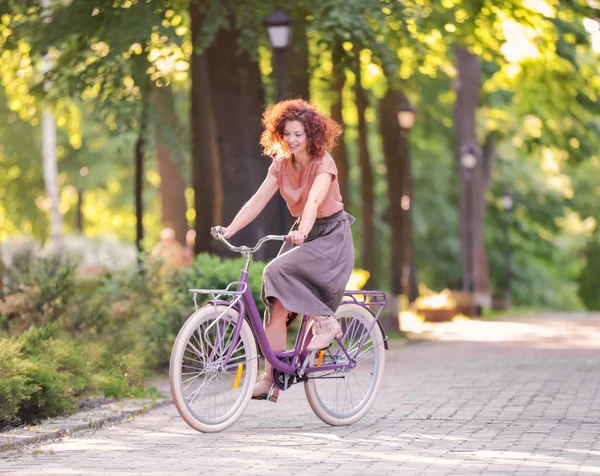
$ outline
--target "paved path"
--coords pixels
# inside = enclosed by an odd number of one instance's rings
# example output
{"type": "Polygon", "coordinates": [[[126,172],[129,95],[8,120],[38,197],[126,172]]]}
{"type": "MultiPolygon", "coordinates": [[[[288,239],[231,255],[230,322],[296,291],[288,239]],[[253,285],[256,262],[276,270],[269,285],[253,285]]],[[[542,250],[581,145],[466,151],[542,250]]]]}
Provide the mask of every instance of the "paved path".
{"type": "Polygon", "coordinates": [[[281,394],[279,404],[252,401],[247,412],[234,427],[220,434],[199,434],[188,428],[170,405],[126,423],[81,433],[60,442],[22,449],[0,459],[0,475],[140,474],[334,475],[458,475],[462,474],[573,475],[600,474],[600,315],[570,315],[498,322],[464,321],[432,327],[422,334],[428,340],[388,351],[386,379],[375,407],[364,419],[351,427],[331,428],[321,423],[311,412],[300,387],[281,394]]]}

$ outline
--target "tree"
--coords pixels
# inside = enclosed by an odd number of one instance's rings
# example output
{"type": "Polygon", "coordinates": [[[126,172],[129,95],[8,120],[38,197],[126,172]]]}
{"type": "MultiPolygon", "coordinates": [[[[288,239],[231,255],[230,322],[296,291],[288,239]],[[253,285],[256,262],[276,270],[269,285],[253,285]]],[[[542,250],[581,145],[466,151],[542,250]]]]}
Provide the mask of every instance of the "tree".
{"type": "Polygon", "coordinates": [[[187,206],[185,195],[186,183],[182,177],[183,153],[182,138],[177,115],[176,115],[173,92],[170,85],[159,87],[154,86],[151,95],[151,117],[156,145],[156,154],[158,170],[161,179],[159,187],[161,199],[162,219],[163,227],[174,229],[177,240],[185,246],[185,238],[188,228],[186,212],[187,206]]]}
{"type": "Polygon", "coordinates": [[[293,28],[292,43],[290,46],[288,54],[288,64],[293,66],[286,71],[289,76],[288,87],[288,96],[292,98],[300,98],[310,101],[310,92],[309,87],[310,75],[309,54],[307,36],[307,27],[308,23],[306,10],[301,6],[293,11],[293,28]]]}
{"type": "Polygon", "coordinates": [[[475,299],[478,304],[489,307],[491,303],[486,254],[483,238],[483,228],[485,208],[485,198],[495,158],[494,134],[487,135],[484,147],[480,148],[476,132],[476,114],[478,107],[481,82],[481,71],[480,58],[459,46],[455,47],[457,66],[455,121],[457,142],[459,149],[458,156],[473,152],[478,159],[472,171],[460,166],[461,187],[460,208],[461,253],[463,272],[463,286],[467,286],[466,291],[475,292],[475,299]]]}
{"type": "MultiPolygon", "coordinates": [[[[340,124],[344,124],[342,113],[343,109],[343,92],[345,84],[345,62],[344,58],[345,54],[342,44],[338,42],[332,45],[332,54],[331,91],[332,95],[331,118],[340,124]]],[[[348,186],[348,177],[349,163],[346,145],[344,137],[344,132],[343,132],[332,154],[338,170],[338,179],[341,194],[347,204],[348,208],[351,208],[350,197],[348,186]]]]}
{"type": "MultiPolygon", "coordinates": [[[[377,271],[376,267],[375,248],[374,207],[373,175],[370,157],[367,142],[367,132],[365,115],[367,106],[367,101],[365,92],[362,85],[362,75],[361,71],[362,67],[360,59],[360,48],[355,47],[354,53],[355,57],[354,71],[356,76],[354,88],[358,119],[358,147],[359,162],[361,173],[361,212],[362,248],[361,253],[362,263],[362,267],[369,272],[371,276],[375,276],[377,271]]],[[[365,285],[368,287],[369,279],[365,285]]]]}
{"type": "Polygon", "coordinates": [[[192,1],[190,5],[191,33],[193,50],[191,60],[191,115],[192,147],[192,181],[194,189],[194,202],[196,214],[195,228],[196,234],[195,253],[205,252],[211,249],[211,238],[208,232],[210,226],[221,222],[215,209],[210,206],[212,200],[216,201],[221,209],[222,193],[218,194],[221,175],[220,153],[216,139],[217,135],[212,102],[210,82],[208,71],[208,63],[199,43],[204,19],[199,3],[192,1]]]}
{"type": "MultiPolygon", "coordinates": [[[[257,62],[247,52],[239,49],[240,35],[235,28],[218,30],[215,40],[206,50],[211,95],[221,162],[221,171],[226,192],[223,201],[223,218],[230,221],[243,205],[258,188],[266,176],[268,161],[262,158],[258,142],[261,132],[261,119],[264,102],[264,94],[257,62]],[[228,62],[221,61],[223,57],[231,58],[228,62]]],[[[252,225],[240,231],[235,238],[242,243],[255,243],[260,238],[280,228],[269,217],[277,216],[273,200],[263,213],[253,221],[252,225]]],[[[274,251],[272,246],[270,253],[262,250],[257,259],[263,259],[274,251]]]]}

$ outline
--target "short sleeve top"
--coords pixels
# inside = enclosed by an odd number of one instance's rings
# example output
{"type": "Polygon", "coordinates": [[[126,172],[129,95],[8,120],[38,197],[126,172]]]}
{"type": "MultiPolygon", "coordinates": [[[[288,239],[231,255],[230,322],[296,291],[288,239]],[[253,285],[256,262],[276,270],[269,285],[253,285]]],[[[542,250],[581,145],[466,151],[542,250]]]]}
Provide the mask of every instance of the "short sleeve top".
{"type": "Polygon", "coordinates": [[[277,180],[280,192],[286,202],[291,214],[295,217],[301,217],[310,191],[316,177],[322,173],[328,173],[332,175],[333,179],[326,195],[317,212],[317,218],[328,217],[344,209],[340,192],[337,167],[331,155],[327,152],[319,159],[312,159],[307,166],[300,170],[296,171],[289,157],[282,160],[274,160],[269,168],[269,174],[273,175],[277,180]]]}

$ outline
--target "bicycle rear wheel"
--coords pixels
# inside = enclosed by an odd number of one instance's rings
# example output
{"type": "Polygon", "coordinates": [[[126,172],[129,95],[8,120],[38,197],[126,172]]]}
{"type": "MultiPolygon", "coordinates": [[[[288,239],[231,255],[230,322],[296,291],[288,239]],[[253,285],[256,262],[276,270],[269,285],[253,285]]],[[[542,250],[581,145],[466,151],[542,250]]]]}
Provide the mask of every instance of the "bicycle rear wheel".
{"type": "MultiPolygon", "coordinates": [[[[324,422],[334,426],[348,425],[354,423],[364,416],[372,405],[377,395],[383,376],[385,361],[385,353],[383,336],[378,324],[373,325],[375,318],[369,310],[356,304],[346,304],[339,307],[335,316],[342,328],[343,336],[340,340],[350,356],[356,359],[356,366],[352,369],[315,372],[307,375],[308,379],[305,383],[305,391],[309,404],[316,415],[324,422]],[[363,337],[367,337],[360,353],[355,356],[363,337]]],[[[323,355],[322,364],[348,362],[348,358],[335,340],[323,355]]],[[[310,364],[313,365],[318,358],[318,352],[312,355],[310,364]]]]}
{"type": "Polygon", "coordinates": [[[238,341],[234,342],[233,336],[239,313],[233,309],[228,310],[223,316],[218,318],[228,307],[208,305],[198,310],[190,316],[181,329],[173,346],[170,363],[170,380],[171,392],[178,411],[188,425],[200,432],[219,432],[231,426],[242,414],[250,401],[257,374],[257,352],[255,339],[248,323],[244,319],[238,341]],[[228,352],[233,346],[233,353],[225,366],[224,361],[228,352]]]}

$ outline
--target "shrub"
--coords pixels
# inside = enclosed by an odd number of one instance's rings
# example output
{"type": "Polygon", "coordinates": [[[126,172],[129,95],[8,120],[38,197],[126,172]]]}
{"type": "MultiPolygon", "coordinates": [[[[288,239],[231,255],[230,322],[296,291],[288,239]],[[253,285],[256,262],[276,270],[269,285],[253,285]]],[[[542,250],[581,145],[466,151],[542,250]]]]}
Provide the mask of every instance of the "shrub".
{"type": "MultiPolygon", "coordinates": [[[[187,287],[185,291],[187,298],[191,302],[192,295],[187,290],[187,288],[194,288],[223,289],[231,282],[239,280],[240,274],[245,262],[245,258],[229,259],[223,259],[213,255],[205,254],[200,254],[196,258],[190,268],[186,271],[187,287]]],[[[264,306],[260,300],[261,289],[262,285],[262,273],[267,263],[255,261],[251,263],[250,273],[248,282],[260,312],[264,312],[264,306]]],[[[184,299],[183,295],[180,299],[184,299]]]]}
{"type": "MultiPolygon", "coordinates": [[[[238,280],[244,264],[244,259],[226,259],[204,254],[197,257],[191,267],[168,274],[160,271],[159,263],[144,260],[142,268],[105,273],[95,281],[75,281],[75,264],[46,257],[36,261],[23,258],[11,272],[10,285],[2,291],[0,310],[0,325],[14,333],[27,329],[17,337],[0,341],[0,424],[17,418],[28,423],[70,412],[80,398],[102,392],[107,398],[134,394],[148,372],[167,365],[174,340],[183,323],[194,310],[190,288],[224,289],[230,282],[238,280]]],[[[252,271],[249,282],[261,310],[260,295],[264,263],[252,263],[252,271]]],[[[209,296],[199,296],[198,305],[202,305],[209,296]]]]}
{"type": "Polygon", "coordinates": [[[600,310],[600,242],[597,238],[596,240],[591,240],[586,248],[585,253],[586,263],[579,276],[579,288],[578,293],[587,309],[592,310],[600,310]]]}
{"type": "MultiPolygon", "coordinates": [[[[239,280],[240,273],[244,265],[244,259],[224,259],[210,254],[199,254],[189,268],[179,271],[175,271],[165,276],[155,262],[147,262],[143,274],[134,275],[122,288],[134,290],[127,297],[123,296],[118,302],[120,309],[128,309],[127,302],[133,311],[127,326],[123,330],[123,336],[129,336],[130,340],[123,343],[124,347],[133,345],[133,341],[141,341],[146,360],[147,369],[155,369],[168,365],[171,349],[177,334],[185,321],[194,311],[193,297],[190,288],[223,289],[231,282],[239,280]]],[[[265,263],[253,262],[249,282],[253,295],[259,306],[259,312],[263,312],[264,307],[260,301],[262,274],[265,263]]],[[[198,306],[203,305],[211,296],[198,296],[198,306]]]]}
{"type": "Polygon", "coordinates": [[[75,294],[76,286],[75,280],[76,266],[72,260],[67,259],[63,261],[56,256],[36,258],[32,252],[22,254],[14,260],[6,275],[6,286],[0,290],[0,314],[5,317],[1,320],[12,335],[18,335],[33,325],[38,326],[54,321],[63,314],[75,294]]]}
{"type": "Polygon", "coordinates": [[[16,418],[23,401],[27,400],[38,388],[36,384],[30,379],[35,369],[35,365],[23,359],[20,350],[20,344],[3,338],[0,342],[0,427],[2,422],[9,422],[16,418]]]}
{"type": "Polygon", "coordinates": [[[76,340],[54,323],[27,331],[17,339],[0,341],[0,424],[17,418],[24,423],[33,423],[45,418],[69,413],[73,409],[80,398],[95,395],[100,392],[106,397],[118,397],[126,395],[141,384],[145,375],[143,354],[137,348],[131,349],[127,352],[116,352],[112,346],[105,343],[76,340]]]}
{"type": "Polygon", "coordinates": [[[37,388],[29,397],[21,403],[18,414],[23,422],[32,422],[44,418],[62,414],[71,410],[76,402],[78,397],[91,390],[91,375],[86,362],[84,349],[81,343],[62,334],[56,324],[49,325],[29,330],[18,339],[21,345],[21,355],[34,365],[28,375],[31,382],[35,383],[37,388]]]}

